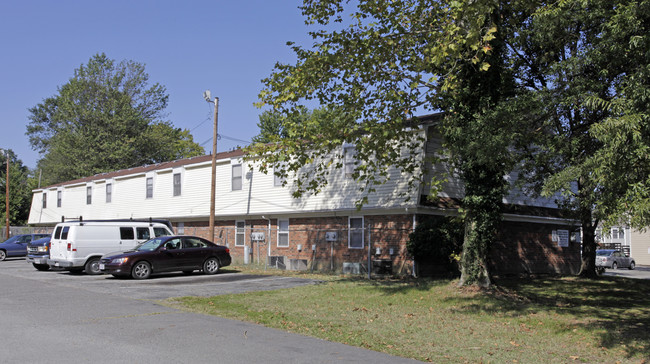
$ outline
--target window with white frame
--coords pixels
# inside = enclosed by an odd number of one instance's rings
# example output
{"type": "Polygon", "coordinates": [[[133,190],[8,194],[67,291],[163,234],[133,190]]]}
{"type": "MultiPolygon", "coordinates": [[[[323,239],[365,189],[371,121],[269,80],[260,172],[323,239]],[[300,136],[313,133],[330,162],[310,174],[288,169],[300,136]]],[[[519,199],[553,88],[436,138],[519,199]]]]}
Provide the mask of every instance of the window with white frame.
{"type": "Polygon", "coordinates": [[[112,201],[112,183],[107,183],[105,188],[106,196],[106,203],[111,203],[112,201]]]}
{"type": "Polygon", "coordinates": [[[173,196],[180,196],[181,194],[181,173],[174,173],[173,176],[173,196]]]}
{"type": "Polygon", "coordinates": [[[278,229],[277,246],[280,247],[288,247],[289,245],[289,220],[287,219],[279,219],[278,222],[278,229]]]}
{"type": "Polygon", "coordinates": [[[146,180],[146,198],[149,199],[153,198],[153,177],[147,177],[146,180]]]}
{"type": "Polygon", "coordinates": [[[236,227],[235,242],[235,246],[244,246],[245,244],[245,221],[236,221],[236,227]]]}
{"type": "Polygon", "coordinates": [[[48,194],[44,193],[42,195],[42,207],[43,209],[47,208],[47,195],[48,194]]]}
{"type": "Polygon", "coordinates": [[[63,191],[59,190],[57,192],[57,207],[59,207],[59,209],[62,205],[62,192],[63,191]]]}
{"type": "Polygon", "coordinates": [[[364,217],[349,217],[348,242],[348,247],[352,249],[360,249],[364,247],[364,229],[363,231],[364,217]]]}
{"type": "Polygon", "coordinates": [[[86,204],[88,205],[92,204],[92,186],[87,186],[86,189],[86,204]]]}
{"type": "Polygon", "coordinates": [[[242,190],[242,165],[240,164],[233,164],[232,167],[232,189],[233,191],[238,190],[242,190]]]}
{"type": "Polygon", "coordinates": [[[279,187],[280,187],[284,185],[286,181],[285,170],[286,170],[284,165],[282,164],[281,164],[274,167],[274,186],[279,187]]]}
{"type": "Polygon", "coordinates": [[[344,163],[345,173],[346,177],[352,177],[356,167],[357,162],[356,157],[356,151],[355,147],[351,145],[344,146],[344,163]]]}

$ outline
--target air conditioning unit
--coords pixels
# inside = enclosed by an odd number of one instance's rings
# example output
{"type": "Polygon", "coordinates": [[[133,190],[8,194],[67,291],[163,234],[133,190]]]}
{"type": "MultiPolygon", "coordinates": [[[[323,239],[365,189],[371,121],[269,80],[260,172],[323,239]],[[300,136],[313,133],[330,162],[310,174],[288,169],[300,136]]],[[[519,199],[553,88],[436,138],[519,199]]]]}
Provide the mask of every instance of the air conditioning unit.
{"type": "Polygon", "coordinates": [[[343,274],[361,274],[361,263],[357,263],[345,262],[343,264],[343,274]]]}
{"type": "Polygon", "coordinates": [[[295,270],[300,271],[307,270],[308,265],[308,261],[305,259],[290,259],[289,262],[289,270],[295,270]]]}

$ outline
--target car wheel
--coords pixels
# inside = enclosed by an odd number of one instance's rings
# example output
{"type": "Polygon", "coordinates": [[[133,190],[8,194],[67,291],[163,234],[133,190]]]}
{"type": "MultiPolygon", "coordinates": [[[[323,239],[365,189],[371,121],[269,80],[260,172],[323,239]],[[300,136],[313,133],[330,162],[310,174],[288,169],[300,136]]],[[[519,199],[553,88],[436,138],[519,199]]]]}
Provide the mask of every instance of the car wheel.
{"type": "Polygon", "coordinates": [[[204,273],[209,275],[217,273],[219,270],[219,263],[217,259],[213,257],[207,259],[204,263],[203,268],[204,273]]]}
{"type": "Polygon", "coordinates": [[[613,270],[617,269],[617,264],[618,263],[614,262],[612,264],[612,269],[615,269],[613,270]]]}
{"type": "Polygon", "coordinates": [[[46,264],[39,264],[33,263],[33,265],[37,270],[42,271],[46,271],[50,269],[50,266],[46,264]]]}
{"type": "Polygon", "coordinates": [[[135,279],[148,279],[151,274],[151,268],[150,264],[145,261],[140,261],[133,266],[131,276],[135,279]]]}
{"type": "Polygon", "coordinates": [[[4,261],[6,258],[6,252],[4,250],[0,250],[0,261],[4,261]]]}
{"type": "Polygon", "coordinates": [[[91,258],[85,265],[85,270],[86,274],[91,275],[97,275],[101,274],[101,270],[99,268],[99,258],[91,258]]]}
{"type": "Polygon", "coordinates": [[[629,270],[634,270],[635,268],[635,262],[633,261],[630,262],[629,270]]]}

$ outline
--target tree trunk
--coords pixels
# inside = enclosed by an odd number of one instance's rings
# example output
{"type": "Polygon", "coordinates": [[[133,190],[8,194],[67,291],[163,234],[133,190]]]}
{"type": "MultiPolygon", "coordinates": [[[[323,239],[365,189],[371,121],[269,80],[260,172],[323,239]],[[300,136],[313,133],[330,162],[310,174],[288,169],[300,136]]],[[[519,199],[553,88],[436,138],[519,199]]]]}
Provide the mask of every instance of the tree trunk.
{"type": "Polygon", "coordinates": [[[597,278],[598,276],[595,269],[596,246],[595,237],[595,231],[596,227],[592,219],[592,213],[591,209],[583,209],[580,214],[582,233],[583,234],[582,243],[581,270],[580,268],[579,276],[585,278],[597,278]]]}
{"type": "Polygon", "coordinates": [[[476,217],[471,214],[467,214],[465,221],[465,235],[463,245],[463,250],[461,258],[461,277],[458,286],[461,286],[474,284],[485,289],[491,286],[491,282],[487,265],[487,254],[488,248],[477,230],[477,224],[476,217]]]}

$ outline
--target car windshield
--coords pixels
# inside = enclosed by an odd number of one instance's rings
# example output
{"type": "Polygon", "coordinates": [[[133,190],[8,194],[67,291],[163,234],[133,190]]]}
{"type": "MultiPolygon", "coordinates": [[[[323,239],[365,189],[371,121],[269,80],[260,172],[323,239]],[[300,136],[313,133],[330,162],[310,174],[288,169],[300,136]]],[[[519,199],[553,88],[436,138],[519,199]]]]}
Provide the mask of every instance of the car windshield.
{"type": "Polygon", "coordinates": [[[159,247],[165,239],[159,238],[155,238],[144,242],[137,246],[134,250],[137,251],[152,251],[159,247]]]}
{"type": "Polygon", "coordinates": [[[608,256],[612,254],[614,252],[610,251],[597,251],[596,254],[598,256],[608,256]]]}

